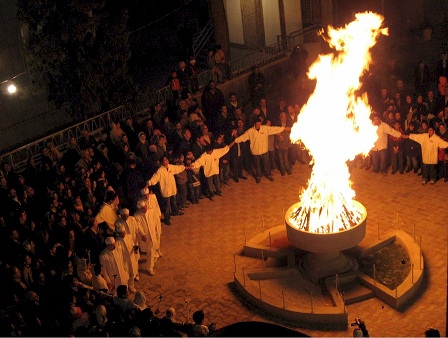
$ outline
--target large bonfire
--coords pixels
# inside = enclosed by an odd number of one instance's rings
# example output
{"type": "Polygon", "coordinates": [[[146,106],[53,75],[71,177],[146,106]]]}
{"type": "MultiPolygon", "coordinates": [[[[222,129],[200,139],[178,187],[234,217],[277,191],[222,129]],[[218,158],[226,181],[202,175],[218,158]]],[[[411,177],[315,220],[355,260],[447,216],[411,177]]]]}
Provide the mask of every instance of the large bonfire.
{"type": "Polygon", "coordinates": [[[356,19],[343,28],[337,29],[328,26],[328,37],[323,37],[335,51],[333,54],[320,55],[309,69],[308,78],[316,80],[316,87],[308,101],[302,108],[297,121],[291,129],[291,142],[301,141],[311,153],[314,164],[307,188],[300,194],[300,207],[291,213],[290,224],[301,230],[319,233],[337,232],[347,229],[356,224],[361,217],[360,212],[353,204],[355,193],[351,186],[350,175],[346,161],[353,160],[357,154],[367,154],[372,147],[377,137],[376,128],[370,121],[371,108],[368,103],[367,94],[357,94],[361,86],[360,77],[368,68],[371,61],[370,49],[374,46],[379,35],[387,35],[387,28],[382,28],[383,17],[374,13],[356,13],[356,19]]]}

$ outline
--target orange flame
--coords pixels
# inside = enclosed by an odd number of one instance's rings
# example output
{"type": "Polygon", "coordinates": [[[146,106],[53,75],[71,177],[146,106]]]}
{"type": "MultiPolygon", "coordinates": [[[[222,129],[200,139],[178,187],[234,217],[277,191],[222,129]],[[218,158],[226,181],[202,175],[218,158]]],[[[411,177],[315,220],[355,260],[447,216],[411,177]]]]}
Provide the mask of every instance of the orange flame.
{"type": "Polygon", "coordinates": [[[354,208],[352,201],[356,194],[351,187],[350,175],[346,162],[361,153],[366,155],[373,146],[377,137],[376,130],[369,118],[371,111],[366,94],[358,97],[357,92],[361,86],[360,77],[368,68],[371,61],[370,49],[376,44],[376,40],[380,34],[388,35],[387,28],[382,28],[383,17],[372,12],[356,13],[356,19],[343,28],[338,29],[328,26],[328,38],[324,38],[338,53],[324,55],[320,55],[309,69],[308,78],[317,80],[315,90],[301,110],[297,122],[293,125],[290,136],[293,143],[301,141],[312,154],[314,165],[307,187],[300,195],[301,206],[290,223],[302,230],[323,233],[340,231],[351,227],[349,220],[360,218],[359,211],[354,208]]]}

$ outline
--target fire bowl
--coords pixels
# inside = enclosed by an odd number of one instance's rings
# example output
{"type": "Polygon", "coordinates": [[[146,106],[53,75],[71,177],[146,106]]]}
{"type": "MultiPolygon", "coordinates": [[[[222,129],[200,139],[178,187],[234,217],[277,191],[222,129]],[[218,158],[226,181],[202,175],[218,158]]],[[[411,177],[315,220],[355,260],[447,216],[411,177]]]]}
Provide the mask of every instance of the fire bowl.
{"type": "Polygon", "coordinates": [[[300,201],[289,208],[285,215],[286,230],[289,241],[296,247],[300,249],[309,252],[303,257],[301,266],[308,277],[314,280],[336,274],[357,270],[358,266],[356,260],[341,253],[341,251],[349,249],[360,243],[364,237],[366,232],[366,222],[367,212],[364,206],[357,201],[353,201],[355,207],[361,211],[362,216],[360,220],[357,224],[346,230],[327,234],[309,232],[297,229],[289,223],[289,219],[292,212],[300,206],[300,201]]]}
{"type": "Polygon", "coordinates": [[[317,253],[330,253],[337,252],[351,248],[357,245],[364,238],[366,230],[366,222],[367,212],[364,206],[360,203],[356,201],[353,201],[354,206],[361,211],[362,217],[358,224],[348,229],[339,232],[322,234],[323,233],[314,233],[297,229],[289,224],[289,219],[292,212],[300,206],[300,201],[289,208],[285,215],[285,220],[288,238],[293,245],[298,248],[307,251],[317,253]]]}

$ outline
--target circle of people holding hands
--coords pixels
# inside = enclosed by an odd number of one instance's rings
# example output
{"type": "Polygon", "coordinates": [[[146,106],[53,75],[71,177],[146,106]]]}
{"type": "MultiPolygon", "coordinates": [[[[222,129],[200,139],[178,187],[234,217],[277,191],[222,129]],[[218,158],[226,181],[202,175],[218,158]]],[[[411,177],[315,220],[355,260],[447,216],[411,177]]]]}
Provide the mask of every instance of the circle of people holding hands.
{"type": "MultiPolygon", "coordinates": [[[[173,336],[180,332],[190,335],[204,335],[209,332],[204,313],[200,310],[182,324],[175,319],[175,309],[169,308],[161,319],[147,307],[145,292],[137,289],[141,274],[156,275],[155,265],[163,256],[161,245],[162,225],[171,226],[173,217],[182,216],[187,208],[205,198],[213,202],[232,181],[236,184],[252,175],[257,184],[264,178],[272,182],[275,175],[291,175],[294,163],[310,163],[309,155],[302,145],[290,143],[289,133],[300,112],[300,104],[287,104],[283,98],[274,104],[268,104],[265,95],[265,81],[263,75],[256,66],[248,79],[249,104],[240,103],[236,93],[229,93],[227,101],[213,79],[202,91],[200,105],[189,87],[179,87],[178,97],[165,109],[158,103],[138,122],[131,117],[112,122],[110,127],[93,136],[87,129],[79,139],[72,137],[64,154],[52,142],[43,148],[39,161],[29,157],[25,171],[18,173],[6,162],[1,164],[0,187],[1,208],[0,212],[2,285],[8,287],[1,297],[2,336],[79,335],[162,335],[173,336]]],[[[448,134],[445,122],[448,118],[448,88],[442,76],[436,93],[425,86],[426,70],[419,65],[416,71],[416,99],[408,95],[402,80],[397,79],[391,96],[385,87],[373,102],[375,110],[383,113],[372,115],[372,121],[377,127],[378,139],[367,158],[361,159],[361,165],[375,173],[387,174],[390,165],[393,174],[411,172],[422,176],[422,184],[435,184],[438,178],[448,182],[447,165],[448,134]]]]}

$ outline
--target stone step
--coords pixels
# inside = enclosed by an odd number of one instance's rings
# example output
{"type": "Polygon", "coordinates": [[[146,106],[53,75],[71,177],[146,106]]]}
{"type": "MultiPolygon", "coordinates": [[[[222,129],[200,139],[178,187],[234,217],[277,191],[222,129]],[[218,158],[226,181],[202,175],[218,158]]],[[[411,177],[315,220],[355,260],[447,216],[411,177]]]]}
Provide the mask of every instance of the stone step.
{"type": "Polygon", "coordinates": [[[374,297],[375,296],[373,291],[361,285],[357,281],[353,281],[349,282],[347,281],[341,282],[340,280],[340,289],[341,293],[343,293],[346,305],[354,304],[374,297]]]}

